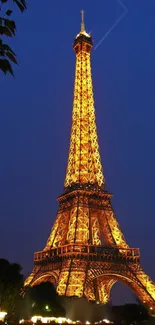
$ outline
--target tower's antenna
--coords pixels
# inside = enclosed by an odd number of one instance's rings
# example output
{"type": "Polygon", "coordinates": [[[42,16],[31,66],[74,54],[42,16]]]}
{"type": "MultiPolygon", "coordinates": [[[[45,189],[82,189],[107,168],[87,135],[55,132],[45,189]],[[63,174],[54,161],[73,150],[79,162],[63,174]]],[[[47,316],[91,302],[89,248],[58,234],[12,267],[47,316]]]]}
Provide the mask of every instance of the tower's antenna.
{"type": "Polygon", "coordinates": [[[85,30],[84,17],[84,10],[81,10],[81,32],[84,32],[85,30]]]}

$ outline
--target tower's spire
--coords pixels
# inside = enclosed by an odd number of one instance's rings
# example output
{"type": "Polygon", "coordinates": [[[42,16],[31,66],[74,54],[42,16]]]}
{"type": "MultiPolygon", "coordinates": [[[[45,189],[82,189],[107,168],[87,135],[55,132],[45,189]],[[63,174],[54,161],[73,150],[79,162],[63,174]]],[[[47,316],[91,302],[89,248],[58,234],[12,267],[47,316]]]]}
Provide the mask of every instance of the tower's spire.
{"type": "Polygon", "coordinates": [[[81,32],[85,32],[85,28],[84,17],[84,10],[81,10],[81,32]]]}

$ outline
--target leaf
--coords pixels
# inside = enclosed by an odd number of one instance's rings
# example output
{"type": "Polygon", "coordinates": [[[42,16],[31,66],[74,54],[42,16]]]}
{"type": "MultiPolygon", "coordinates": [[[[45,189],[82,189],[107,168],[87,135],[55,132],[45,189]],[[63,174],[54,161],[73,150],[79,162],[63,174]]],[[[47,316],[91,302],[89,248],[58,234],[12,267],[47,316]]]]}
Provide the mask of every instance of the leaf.
{"type": "Polygon", "coordinates": [[[5,26],[9,28],[13,35],[15,35],[16,25],[14,21],[13,20],[5,19],[4,18],[4,22],[5,26]]]}
{"type": "Polygon", "coordinates": [[[4,44],[0,42],[0,50],[9,51],[10,52],[15,56],[16,56],[15,52],[10,48],[11,47],[6,44],[4,44]]]}
{"type": "Polygon", "coordinates": [[[6,56],[13,62],[16,64],[18,64],[16,59],[12,53],[8,52],[6,52],[6,56]]]}
{"type": "Polygon", "coordinates": [[[14,21],[9,19],[4,19],[6,26],[12,25],[11,26],[15,29],[16,29],[16,25],[14,21]]]}
{"type": "Polygon", "coordinates": [[[6,74],[7,72],[11,72],[9,73],[14,76],[13,71],[11,65],[7,59],[0,59],[0,70],[1,70],[6,74]]]}
{"type": "Polygon", "coordinates": [[[11,15],[13,11],[9,9],[6,11],[6,15],[9,16],[11,15]]]}
{"type": "Polygon", "coordinates": [[[17,4],[18,8],[21,10],[22,13],[26,8],[26,2],[25,1],[21,1],[21,2],[17,0],[12,0],[17,4]]]}
{"type": "Polygon", "coordinates": [[[12,34],[8,27],[4,26],[0,26],[0,33],[1,35],[5,35],[9,37],[12,37],[12,34]]]}
{"type": "Polygon", "coordinates": [[[23,5],[26,10],[27,8],[26,0],[20,0],[23,5]]]}
{"type": "Polygon", "coordinates": [[[0,56],[3,57],[5,56],[5,52],[2,50],[0,50],[0,56]]]}

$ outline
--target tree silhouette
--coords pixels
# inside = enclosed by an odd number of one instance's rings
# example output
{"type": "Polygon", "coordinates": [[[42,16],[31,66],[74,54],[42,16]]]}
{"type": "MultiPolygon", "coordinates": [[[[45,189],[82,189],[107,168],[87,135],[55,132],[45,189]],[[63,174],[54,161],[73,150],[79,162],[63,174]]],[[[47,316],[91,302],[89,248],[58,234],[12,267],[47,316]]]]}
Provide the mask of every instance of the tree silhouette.
{"type": "Polygon", "coordinates": [[[59,296],[58,298],[54,285],[49,282],[45,282],[40,284],[33,287],[28,287],[25,294],[22,304],[21,309],[21,313],[20,317],[26,319],[39,314],[39,315],[51,317],[51,316],[60,317],[64,317],[65,315],[65,311],[60,302],[59,296]]]}
{"type": "Polygon", "coordinates": [[[16,25],[14,20],[10,19],[12,15],[13,11],[13,5],[15,4],[19,9],[22,13],[26,8],[26,0],[0,0],[0,70],[5,74],[8,72],[14,75],[13,73],[12,66],[12,62],[16,64],[17,64],[16,54],[14,52],[10,46],[6,43],[5,39],[8,38],[12,38],[16,33],[16,25]],[[9,3],[9,7],[8,9],[8,5],[9,3]]]}
{"type": "Polygon", "coordinates": [[[21,273],[22,268],[19,264],[13,263],[12,264],[8,262],[8,261],[4,259],[0,259],[0,308],[5,311],[10,315],[15,312],[15,310],[21,298],[20,297],[20,292],[23,285],[23,276],[21,273]]]}

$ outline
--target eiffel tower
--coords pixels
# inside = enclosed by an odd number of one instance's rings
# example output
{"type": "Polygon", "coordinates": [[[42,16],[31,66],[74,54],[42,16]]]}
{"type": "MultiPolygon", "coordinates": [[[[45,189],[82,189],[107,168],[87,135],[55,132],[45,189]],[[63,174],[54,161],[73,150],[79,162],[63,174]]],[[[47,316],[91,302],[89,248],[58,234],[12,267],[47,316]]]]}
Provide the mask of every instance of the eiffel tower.
{"type": "Polygon", "coordinates": [[[90,35],[86,32],[84,22],[84,13],[82,10],[82,15],[81,30],[74,40],[73,48],[76,55],[76,60],[75,77],[71,134],[70,143],[69,156],[63,194],[58,198],[59,206],[57,216],[44,249],[34,254],[34,267],[31,273],[25,282],[25,286],[33,286],[48,281],[56,284],[58,295],[72,297],[85,297],[90,301],[95,301],[104,304],[108,302],[112,286],[118,281],[122,282],[132,289],[137,296],[148,309],[150,313],[155,315],[155,285],[151,279],[145,274],[140,264],[140,253],[138,248],[130,248],[122,233],[111,204],[111,199],[112,195],[106,190],[105,180],[101,163],[96,125],[91,70],[91,61],[92,39],[90,35]]]}

